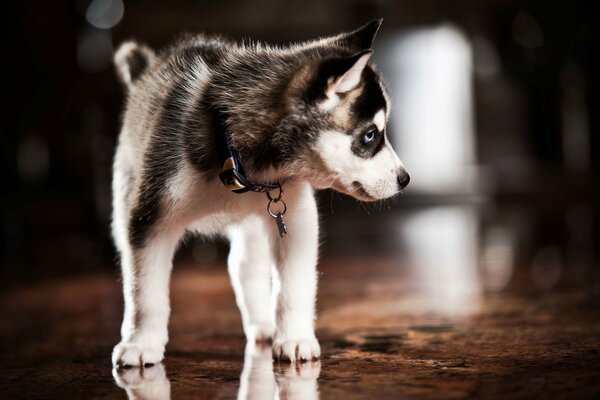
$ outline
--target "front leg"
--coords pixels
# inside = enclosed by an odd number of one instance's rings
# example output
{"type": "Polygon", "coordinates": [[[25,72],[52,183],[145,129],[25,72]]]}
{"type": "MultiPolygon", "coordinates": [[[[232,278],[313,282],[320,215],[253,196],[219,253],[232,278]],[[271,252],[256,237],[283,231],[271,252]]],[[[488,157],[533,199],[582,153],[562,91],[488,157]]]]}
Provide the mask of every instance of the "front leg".
{"type": "Polygon", "coordinates": [[[228,269],[236,297],[236,301],[241,312],[244,329],[248,341],[268,342],[272,340],[274,331],[273,310],[271,306],[271,272],[274,264],[273,255],[269,238],[269,230],[266,225],[272,223],[253,215],[236,224],[229,227],[227,233],[231,241],[231,248],[228,260],[228,269]]]}
{"type": "Polygon", "coordinates": [[[288,232],[287,236],[281,238],[277,235],[275,250],[276,254],[278,275],[280,286],[276,307],[276,331],[272,351],[275,359],[292,362],[316,359],[320,357],[320,347],[314,333],[315,313],[315,301],[317,285],[317,274],[316,267],[318,255],[318,217],[316,203],[312,189],[307,183],[289,191],[285,199],[288,204],[288,210],[285,217],[288,232]]]}

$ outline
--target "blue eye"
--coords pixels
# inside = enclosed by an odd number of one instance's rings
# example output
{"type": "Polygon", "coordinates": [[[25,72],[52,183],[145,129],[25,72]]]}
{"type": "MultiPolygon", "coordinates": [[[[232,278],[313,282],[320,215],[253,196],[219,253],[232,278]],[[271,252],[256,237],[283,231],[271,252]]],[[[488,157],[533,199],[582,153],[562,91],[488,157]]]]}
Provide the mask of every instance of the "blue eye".
{"type": "Polygon", "coordinates": [[[365,145],[369,145],[370,144],[374,141],[376,134],[376,130],[374,129],[372,129],[363,134],[363,135],[361,139],[363,144],[365,145]]]}

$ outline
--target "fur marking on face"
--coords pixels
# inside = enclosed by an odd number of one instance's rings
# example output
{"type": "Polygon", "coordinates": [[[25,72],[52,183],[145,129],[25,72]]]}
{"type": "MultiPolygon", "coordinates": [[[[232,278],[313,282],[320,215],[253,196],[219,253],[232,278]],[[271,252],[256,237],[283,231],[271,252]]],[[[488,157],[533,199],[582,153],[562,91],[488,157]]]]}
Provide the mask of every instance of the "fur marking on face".
{"type": "Polygon", "coordinates": [[[318,152],[329,175],[335,176],[335,180],[338,184],[335,189],[365,201],[369,201],[386,198],[398,194],[397,172],[401,167],[401,163],[386,139],[383,133],[379,133],[379,142],[377,146],[381,148],[373,157],[367,158],[357,155],[354,149],[356,138],[339,131],[324,131],[320,136],[317,143],[318,152]],[[370,197],[365,198],[363,191],[370,197]]]}
{"type": "Polygon", "coordinates": [[[354,104],[354,111],[360,120],[372,119],[378,110],[383,109],[388,109],[387,102],[383,91],[379,79],[373,69],[366,68],[363,72],[363,88],[360,96],[354,104]]]}
{"type": "Polygon", "coordinates": [[[373,122],[379,131],[383,131],[385,126],[385,110],[381,108],[375,115],[373,122]]]}

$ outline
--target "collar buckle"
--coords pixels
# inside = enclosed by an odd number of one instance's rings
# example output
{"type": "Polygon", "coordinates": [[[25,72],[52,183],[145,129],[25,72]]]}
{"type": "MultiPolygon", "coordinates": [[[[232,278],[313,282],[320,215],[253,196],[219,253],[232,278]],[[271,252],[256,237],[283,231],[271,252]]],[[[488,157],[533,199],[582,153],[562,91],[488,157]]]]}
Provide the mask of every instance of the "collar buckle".
{"type": "Polygon", "coordinates": [[[266,192],[280,186],[271,184],[258,182],[253,182],[247,177],[242,163],[234,148],[231,146],[226,124],[227,116],[223,110],[215,109],[217,126],[217,152],[220,160],[223,160],[223,167],[219,174],[219,178],[225,187],[229,190],[235,193],[244,193],[249,191],[258,192],[266,192]]]}
{"type": "Polygon", "coordinates": [[[249,182],[245,178],[238,170],[234,157],[230,157],[224,162],[222,170],[219,175],[219,178],[223,184],[227,189],[236,193],[243,193],[250,190],[249,186],[249,182]]]}

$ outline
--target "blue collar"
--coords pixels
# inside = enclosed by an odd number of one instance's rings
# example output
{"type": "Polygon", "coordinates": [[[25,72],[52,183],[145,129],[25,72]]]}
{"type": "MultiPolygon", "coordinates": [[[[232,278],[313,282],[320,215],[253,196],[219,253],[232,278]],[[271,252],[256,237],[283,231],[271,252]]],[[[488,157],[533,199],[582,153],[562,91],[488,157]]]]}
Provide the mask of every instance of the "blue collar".
{"type": "Polygon", "coordinates": [[[252,182],[247,176],[241,160],[235,149],[230,145],[230,139],[227,128],[227,114],[221,109],[215,109],[217,136],[217,144],[219,160],[222,166],[222,170],[219,174],[219,178],[225,187],[231,191],[239,194],[251,191],[254,192],[268,192],[277,188],[280,188],[280,184],[271,184],[256,182],[252,182]]]}

